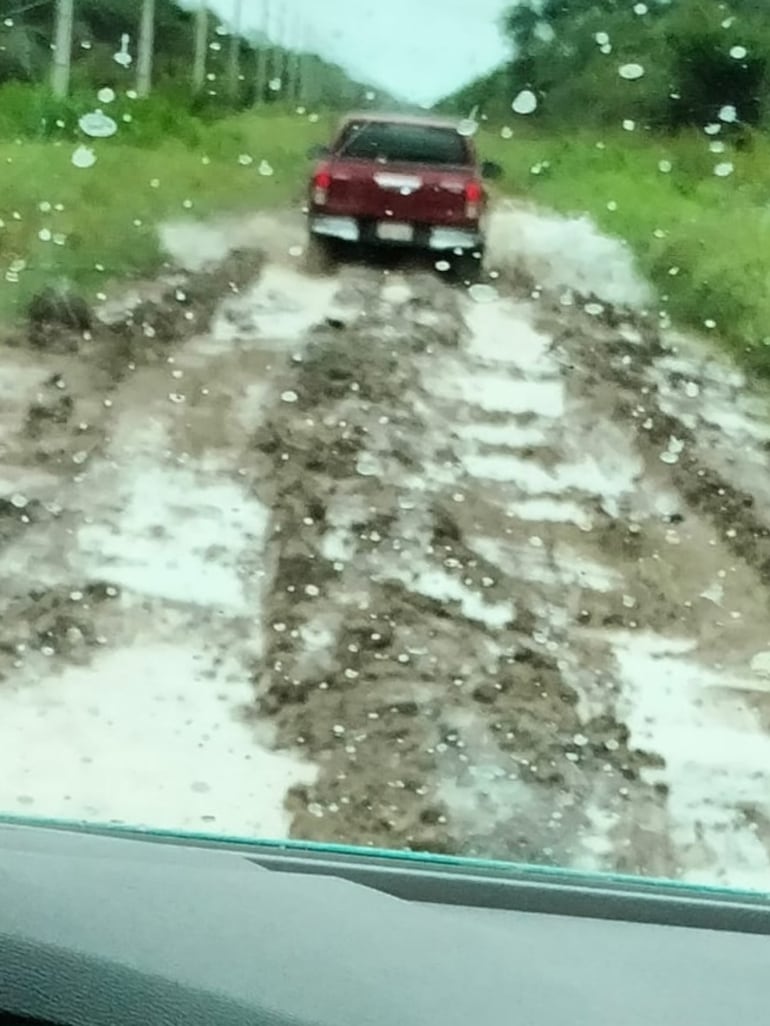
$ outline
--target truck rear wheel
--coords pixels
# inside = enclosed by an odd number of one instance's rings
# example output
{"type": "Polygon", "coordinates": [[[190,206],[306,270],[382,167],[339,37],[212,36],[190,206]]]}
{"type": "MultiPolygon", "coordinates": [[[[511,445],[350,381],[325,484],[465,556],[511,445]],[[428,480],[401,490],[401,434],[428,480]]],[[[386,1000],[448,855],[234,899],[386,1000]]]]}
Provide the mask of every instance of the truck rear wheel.
{"type": "Polygon", "coordinates": [[[331,273],[334,269],[336,261],[336,253],[335,240],[309,232],[305,252],[305,263],[306,269],[310,274],[323,275],[331,273]]]}
{"type": "Polygon", "coordinates": [[[469,286],[477,283],[482,279],[483,268],[484,250],[479,247],[455,255],[452,260],[452,276],[458,284],[469,286]]]}

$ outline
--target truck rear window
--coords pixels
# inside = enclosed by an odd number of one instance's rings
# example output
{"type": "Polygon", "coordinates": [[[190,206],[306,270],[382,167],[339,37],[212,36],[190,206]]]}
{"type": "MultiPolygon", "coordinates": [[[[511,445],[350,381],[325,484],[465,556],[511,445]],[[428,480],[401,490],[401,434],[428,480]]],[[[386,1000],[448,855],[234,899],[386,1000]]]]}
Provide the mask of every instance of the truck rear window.
{"type": "Polygon", "coordinates": [[[356,122],[348,126],[341,140],[338,152],[350,158],[377,159],[384,161],[449,165],[467,165],[472,161],[464,138],[451,128],[406,124],[379,122],[362,123],[356,122]]]}

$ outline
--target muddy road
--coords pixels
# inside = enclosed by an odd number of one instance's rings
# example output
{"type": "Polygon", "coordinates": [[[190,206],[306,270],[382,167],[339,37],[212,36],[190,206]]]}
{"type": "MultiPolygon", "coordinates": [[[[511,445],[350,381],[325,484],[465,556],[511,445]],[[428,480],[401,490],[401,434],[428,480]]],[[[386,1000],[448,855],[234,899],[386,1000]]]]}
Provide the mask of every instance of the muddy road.
{"type": "Polygon", "coordinates": [[[770,418],[767,400],[707,346],[667,328],[623,248],[586,224],[514,207],[498,211],[493,227],[490,284],[463,292],[429,271],[344,266],[327,278],[303,274],[298,226],[264,216],[236,224],[166,226],[164,237],[177,269],[157,282],[109,296],[91,327],[38,327],[4,339],[0,359],[0,808],[12,813],[448,852],[770,889],[770,418]]]}

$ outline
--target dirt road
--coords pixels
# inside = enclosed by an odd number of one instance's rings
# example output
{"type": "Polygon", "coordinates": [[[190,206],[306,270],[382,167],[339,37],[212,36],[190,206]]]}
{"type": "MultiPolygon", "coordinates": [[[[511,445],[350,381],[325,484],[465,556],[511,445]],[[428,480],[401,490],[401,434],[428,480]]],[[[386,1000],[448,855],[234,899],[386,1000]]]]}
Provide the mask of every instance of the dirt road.
{"type": "Polygon", "coordinates": [[[168,225],[163,234],[179,273],[104,302],[91,331],[64,330],[10,339],[0,352],[0,806],[18,814],[109,820],[181,829],[405,847],[770,888],[770,486],[768,401],[706,347],[665,327],[623,248],[582,223],[513,207],[497,212],[490,251],[497,278],[464,294],[433,273],[346,266],[329,278],[302,273],[301,234],[290,219],[259,218],[231,226],[168,225]]]}

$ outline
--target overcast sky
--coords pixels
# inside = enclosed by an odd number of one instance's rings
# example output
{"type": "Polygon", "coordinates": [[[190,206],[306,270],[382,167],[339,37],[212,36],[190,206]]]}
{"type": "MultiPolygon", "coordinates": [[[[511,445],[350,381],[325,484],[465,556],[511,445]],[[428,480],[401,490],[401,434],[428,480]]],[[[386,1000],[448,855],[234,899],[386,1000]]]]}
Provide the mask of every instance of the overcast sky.
{"type": "MultiPolygon", "coordinates": [[[[364,78],[414,102],[430,103],[498,64],[506,53],[497,25],[501,13],[512,0],[326,0],[270,0],[274,12],[282,6],[297,20],[301,15],[315,40],[311,48],[347,67],[357,77],[364,78]]],[[[263,0],[243,0],[243,31],[263,25],[263,0]]],[[[228,21],[232,14],[235,0],[208,0],[208,5],[228,21]]],[[[184,6],[195,7],[197,0],[182,0],[184,6]]]]}

